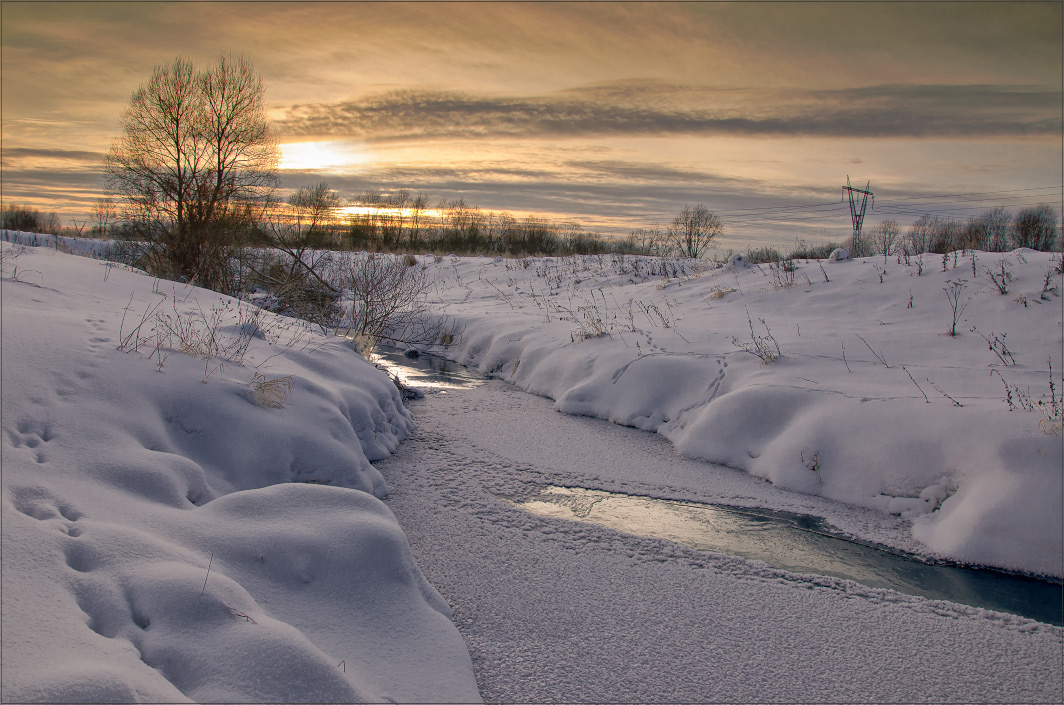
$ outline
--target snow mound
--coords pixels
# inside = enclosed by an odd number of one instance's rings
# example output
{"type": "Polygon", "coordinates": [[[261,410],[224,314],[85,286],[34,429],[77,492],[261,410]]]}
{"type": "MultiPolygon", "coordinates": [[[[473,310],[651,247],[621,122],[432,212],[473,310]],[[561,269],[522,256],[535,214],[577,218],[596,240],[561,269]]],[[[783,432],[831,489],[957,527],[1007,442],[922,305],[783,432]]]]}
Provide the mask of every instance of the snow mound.
{"type": "Polygon", "coordinates": [[[1,243],[3,256],[3,536],[3,700],[10,701],[300,702],[477,701],[479,697],[466,646],[449,619],[450,609],[417,569],[398,523],[379,499],[388,489],[370,461],[385,458],[414,427],[393,383],[339,340],[319,337],[297,322],[261,315],[252,330],[221,317],[215,332],[247,342],[244,352],[206,360],[178,347],[131,343],[161,321],[148,312],[157,311],[188,323],[213,320],[214,311],[237,311],[241,304],[208,291],[168,284],[105,263],[42,249],[15,250],[1,243]],[[265,397],[263,382],[284,381],[265,397]]]}
{"type": "Polygon", "coordinates": [[[755,265],[746,258],[746,256],[740,253],[734,253],[729,256],[725,269],[730,271],[748,269],[755,267],[755,265]]]}

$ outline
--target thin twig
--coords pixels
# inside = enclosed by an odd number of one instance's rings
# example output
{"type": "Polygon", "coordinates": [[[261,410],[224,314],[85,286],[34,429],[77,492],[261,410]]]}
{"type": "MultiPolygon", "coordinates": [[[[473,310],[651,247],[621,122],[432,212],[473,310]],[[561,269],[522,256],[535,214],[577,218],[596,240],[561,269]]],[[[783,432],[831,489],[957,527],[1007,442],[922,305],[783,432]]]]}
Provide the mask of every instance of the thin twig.
{"type": "Polygon", "coordinates": [[[891,368],[891,366],[885,362],[885,359],[871,347],[863,337],[858,334],[856,334],[858,338],[862,341],[879,361],[887,368],[891,368]]]}
{"type": "Polygon", "coordinates": [[[958,407],[962,407],[963,405],[955,399],[946,393],[927,377],[927,380],[935,390],[951,401],[954,405],[958,407]]]}
{"type": "Polygon", "coordinates": [[[919,386],[917,382],[907,370],[903,365],[902,368],[913,382],[914,384],[925,398],[925,403],[931,403],[927,396],[919,386]]]}
{"type": "Polygon", "coordinates": [[[212,551],[203,587],[201,590],[201,597],[204,593],[205,589],[209,575],[210,570],[213,562],[213,553],[212,551]]]}

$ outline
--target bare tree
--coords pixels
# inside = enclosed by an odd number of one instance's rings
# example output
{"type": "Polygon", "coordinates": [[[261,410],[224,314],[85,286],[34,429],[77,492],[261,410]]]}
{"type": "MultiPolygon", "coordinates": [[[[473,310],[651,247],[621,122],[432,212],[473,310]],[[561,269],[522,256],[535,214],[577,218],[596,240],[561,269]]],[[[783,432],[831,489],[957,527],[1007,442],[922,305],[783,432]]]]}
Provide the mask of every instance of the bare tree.
{"type": "Polygon", "coordinates": [[[258,240],[265,246],[278,250],[290,258],[290,269],[292,273],[301,270],[312,273],[318,271],[312,262],[307,262],[308,254],[313,248],[328,245],[331,228],[337,224],[337,210],[340,206],[339,196],[325,181],[315,185],[299,187],[286,201],[272,204],[262,225],[258,230],[258,240]]]}
{"type": "Polygon", "coordinates": [[[260,215],[276,185],[277,147],[270,133],[265,111],[263,83],[247,58],[223,57],[217,64],[201,71],[190,60],[179,58],[154,70],[152,77],[135,91],[121,119],[122,137],[111,147],[106,163],[110,189],[123,200],[124,218],[141,244],[146,262],[157,274],[184,278],[222,291],[230,285],[229,254],[236,239],[260,215]]]}
{"type": "Polygon", "coordinates": [[[450,201],[444,206],[447,223],[452,227],[461,238],[472,239],[478,234],[483,222],[483,217],[478,206],[468,204],[461,198],[455,201],[450,201]]]}
{"type": "Polygon", "coordinates": [[[668,230],[668,235],[672,245],[682,257],[700,258],[705,255],[711,245],[713,239],[720,235],[723,230],[723,226],[719,217],[710,211],[702,204],[698,204],[693,208],[686,204],[673,220],[668,230]]]}
{"type": "Polygon", "coordinates": [[[966,249],[978,249],[1001,252],[1007,248],[1012,221],[1011,215],[1005,207],[1000,206],[968,219],[964,226],[964,232],[961,238],[961,246],[966,249]]]}
{"type": "Polygon", "coordinates": [[[288,199],[289,211],[288,219],[294,232],[294,236],[299,240],[313,242],[321,239],[328,229],[336,220],[336,213],[340,206],[339,194],[332,190],[327,182],[320,182],[313,186],[299,187],[288,199]]]}
{"type": "Polygon", "coordinates": [[[421,230],[424,224],[428,207],[428,200],[424,193],[420,193],[410,201],[409,209],[410,213],[409,222],[409,243],[411,250],[416,249],[419,245],[421,230]]]}
{"type": "Polygon", "coordinates": [[[1058,231],[1058,216],[1056,211],[1053,207],[1044,204],[1022,209],[1017,214],[1013,222],[1013,248],[1026,247],[1037,250],[1047,251],[1052,250],[1057,241],[1058,231]]]}
{"type": "Polygon", "coordinates": [[[341,292],[330,276],[332,253],[328,248],[333,228],[338,225],[336,214],[341,200],[325,181],[312,186],[299,187],[286,201],[272,204],[256,232],[256,238],[266,249],[242,253],[242,262],[251,272],[256,283],[269,290],[277,298],[276,311],[310,320],[325,329],[336,324],[339,313],[337,301],[341,292]]]}
{"type": "Polygon", "coordinates": [[[908,241],[905,245],[906,250],[911,254],[921,254],[929,251],[933,230],[933,217],[929,214],[925,214],[916,219],[910,227],[908,231],[908,241]]]}
{"type": "Polygon", "coordinates": [[[93,230],[102,237],[106,236],[118,217],[118,209],[112,197],[104,197],[96,200],[91,211],[91,220],[93,224],[93,230]]]}
{"type": "Polygon", "coordinates": [[[894,220],[884,220],[872,229],[870,234],[873,246],[875,247],[877,253],[883,254],[885,260],[890,255],[894,253],[901,232],[899,224],[894,220]]]}
{"type": "Polygon", "coordinates": [[[638,254],[664,256],[667,252],[669,244],[666,232],[661,226],[634,230],[629,235],[628,239],[634,252],[638,254]]]}
{"type": "Polygon", "coordinates": [[[405,189],[401,189],[390,197],[390,203],[394,211],[395,231],[395,240],[396,244],[401,243],[406,219],[409,212],[410,205],[413,199],[409,191],[405,189]]]}
{"type": "Polygon", "coordinates": [[[948,218],[942,218],[928,214],[923,214],[909,227],[907,248],[911,254],[918,254],[928,252],[943,254],[957,248],[959,243],[963,236],[963,226],[959,221],[948,218]]]}
{"type": "Polygon", "coordinates": [[[52,212],[48,214],[43,230],[44,233],[50,234],[58,236],[62,230],[61,220],[57,212],[52,212]]]}

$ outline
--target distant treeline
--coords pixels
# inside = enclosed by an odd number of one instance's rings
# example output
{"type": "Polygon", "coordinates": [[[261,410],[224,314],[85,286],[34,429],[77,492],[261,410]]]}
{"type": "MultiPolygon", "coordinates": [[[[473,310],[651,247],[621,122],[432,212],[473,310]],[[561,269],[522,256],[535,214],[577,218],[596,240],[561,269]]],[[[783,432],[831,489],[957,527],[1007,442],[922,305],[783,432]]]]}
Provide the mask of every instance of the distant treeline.
{"type": "Polygon", "coordinates": [[[0,214],[1,225],[3,229],[46,234],[58,235],[62,229],[58,214],[54,212],[42,215],[40,211],[22,205],[10,204],[0,214]]]}
{"type": "MultiPolygon", "coordinates": [[[[424,254],[495,255],[510,256],[590,254],[680,255],[675,230],[668,227],[637,228],[624,237],[610,237],[587,231],[574,222],[560,222],[533,215],[518,218],[509,213],[484,210],[461,199],[442,201],[430,206],[427,196],[402,190],[390,194],[374,191],[362,194],[344,207],[336,194],[323,185],[301,188],[285,207],[320,213],[313,218],[285,213],[274,216],[274,222],[246,223],[242,233],[231,232],[230,245],[255,246],[271,239],[263,236],[263,230],[277,226],[277,219],[305,219],[295,225],[305,248],[424,254]]],[[[853,256],[942,254],[958,250],[1008,251],[1021,247],[1051,252],[1060,248],[1060,220],[1056,209],[1046,204],[1023,208],[1014,214],[1002,206],[963,220],[924,214],[904,230],[895,220],[885,220],[864,229],[859,238],[809,245],[799,240],[789,254],[770,246],[751,248],[745,253],[752,262],[826,258],[835,247],[846,247],[853,256]]],[[[89,220],[74,228],[75,234],[136,240],[138,229],[120,218],[111,199],[99,199],[89,220]]],[[[9,205],[1,212],[3,229],[52,234],[71,234],[71,229],[61,227],[58,215],[19,205],[9,205]]]]}
{"type": "Polygon", "coordinates": [[[474,255],[479,254],[513,256],[621,253],[650,254],[648,244],[637,237],[619,238],[603,236],[586,230],[572,222],[559,222],[533,215],[518,218],[507,212],[486,211],[461,199],[442,201],[431,207],[425,195],[402,190],[392,194],[370,192],[357,197],[346,210],[358,210],[324,226],[318,234],[316,246],[342,249],[390,252],[474,255]]]}
{"type": "Polygon", "coordinates": [[[892,256],[914,256],[925,253],[944,254],[959,250],[978,250],[994,252],[1004,252],[1023,247],[1043,251],[1059,251],[1061,246],[1059,213],[1051,205],[1042,204],[1021,209],[1014,216],[1006,207],[997,207],[963,220],[926,214],[921,216],[905,230],[894,220],[885,220],[862,231],[858,238],[851,237],[845,242],[820,244],[811,246],[799,241],[788,256],[772,246],[750,249],[747,256],[751,261],[760,263],[794,259],[808,259],[825,258],[837,247],[847,248],[854,257],[877,255],[892,256]]]}

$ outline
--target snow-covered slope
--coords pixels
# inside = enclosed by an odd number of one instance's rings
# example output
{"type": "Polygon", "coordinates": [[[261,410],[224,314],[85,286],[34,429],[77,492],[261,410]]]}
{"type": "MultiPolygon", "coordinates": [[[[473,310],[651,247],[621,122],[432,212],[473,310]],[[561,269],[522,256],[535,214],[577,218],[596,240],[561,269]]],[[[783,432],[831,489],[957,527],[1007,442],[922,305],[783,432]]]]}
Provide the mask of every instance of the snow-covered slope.
{"type": "Polygon", "coordinates": [[[432,309],[455,317],[465,328],[460,342],[443,354],[553,399],[561,412],[594,416],[663,434],[684,454],[741,469],[783,487],[897,515],[929,555],[1056,576],[1064,574],[1061,406],[1062,314],[1060,255],[1022,250],[1004,254],[978,252],[923,256],[904,262],[894,257],[796,262],[793,272],[770,265],[753,266],[738,257],[722,269],[698,262],[612,256],[513,260],[450,257],[425,260],[438,276],[432,309]],[[953,291],[959,311],[954,329],[953,291]]]}
{"type": "Polygon", "coordinates": [[[237,702],[477,701],[479,697],[466,647],[449,619],[450,609],[413,563],[405,536],[380,498],[387,490],[370,461],[386,456],[414,426],[391,382],[339,340],[322,338],[298,324],[254,311],[212,292],[160,281],[105,263],[41,248],[18,250],[3,242],[2,341],[3,701],[8,702],[196,701],[237,702]],[[223,355],[208,360],[188,354],[212,346],[223,355]]]}

